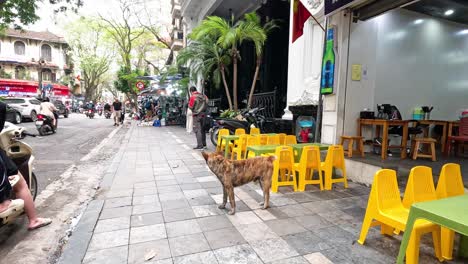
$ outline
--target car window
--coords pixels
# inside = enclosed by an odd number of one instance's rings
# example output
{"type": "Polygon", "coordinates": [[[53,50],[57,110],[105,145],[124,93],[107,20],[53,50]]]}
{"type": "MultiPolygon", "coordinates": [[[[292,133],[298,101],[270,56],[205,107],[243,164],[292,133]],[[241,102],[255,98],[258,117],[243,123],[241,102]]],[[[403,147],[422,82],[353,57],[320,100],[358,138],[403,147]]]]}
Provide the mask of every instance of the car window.
{"type": "Polygon", "coordinates": [[[12,98],[6,98],[8,99],[4,99],[4,102],[7,104],[20,104],[25,103],[25,100],[24,99],[12,98]]]}
{"type": "Polygon", "coordinates": [[[30,103],[35,105],[39,105],[42,103],[40,101],[33,99],[32,100],[31,98],[30,103]]]}

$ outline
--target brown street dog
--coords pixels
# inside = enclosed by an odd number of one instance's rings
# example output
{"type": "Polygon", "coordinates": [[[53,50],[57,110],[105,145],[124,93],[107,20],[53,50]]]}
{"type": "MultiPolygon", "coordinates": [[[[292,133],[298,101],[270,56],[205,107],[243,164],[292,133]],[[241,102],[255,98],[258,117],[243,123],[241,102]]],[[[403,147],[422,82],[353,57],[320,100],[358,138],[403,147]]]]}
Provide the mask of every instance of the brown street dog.
{"type": "Polygon", "coordinates": [[[223,201],[219,208],[224,210],[228,196],[231,206],[231,210],[227,213],[231,215],[235,214],[236,205],[234,195],[234,187],[240,186],[250,182],[258,180],[263,191],[264,200],[263,205],[263,209],[269,208],[269,198],[272,179],[273,167],[273,161],[275,160],[275,156],[263,157],[258,157],[244,160],[234,161],[224,158],[224,154],[214,152],[212,153],[202,152],[202,154],[205,159],[210,170],[218,177],[223,186],[223,201]]]}

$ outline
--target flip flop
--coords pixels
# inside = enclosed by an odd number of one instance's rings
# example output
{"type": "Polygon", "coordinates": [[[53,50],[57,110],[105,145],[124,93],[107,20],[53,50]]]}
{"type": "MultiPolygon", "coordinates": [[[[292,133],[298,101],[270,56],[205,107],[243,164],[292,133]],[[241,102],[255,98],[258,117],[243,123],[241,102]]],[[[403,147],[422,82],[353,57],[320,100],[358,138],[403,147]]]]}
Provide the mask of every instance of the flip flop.
{"type": "Polygon", "coordinates": [[[29,231],[35,230],[48,225],[52,223],[52,220],[49,218],[39,218],[41,219],[41,223],[38,225],[37,226],[28,228],[29,231]]]}
{"type": "Polygon", "coordinates": [[[15,212],[22,210],[24,207],[24,201],[20,199],[14,199],[16,200],[11,200],[11,201],[7,209],[4,211],[0,213],[0,218],[5,218],[11,215],[15,212]]]}

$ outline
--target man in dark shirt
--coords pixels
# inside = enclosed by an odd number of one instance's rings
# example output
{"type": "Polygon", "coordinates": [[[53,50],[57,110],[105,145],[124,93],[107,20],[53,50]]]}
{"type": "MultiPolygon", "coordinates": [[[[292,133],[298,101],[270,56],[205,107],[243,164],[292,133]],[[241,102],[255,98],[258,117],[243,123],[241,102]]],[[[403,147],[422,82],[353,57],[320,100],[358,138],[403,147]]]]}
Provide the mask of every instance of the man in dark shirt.
{"type": "Polygon", "coordinates": [[[122,106],[122,103],[117,99],[119,98],[115,98],[115,100],[113,104],[114,123],[114,126],[119,126],[120,122],[122,106]]]}

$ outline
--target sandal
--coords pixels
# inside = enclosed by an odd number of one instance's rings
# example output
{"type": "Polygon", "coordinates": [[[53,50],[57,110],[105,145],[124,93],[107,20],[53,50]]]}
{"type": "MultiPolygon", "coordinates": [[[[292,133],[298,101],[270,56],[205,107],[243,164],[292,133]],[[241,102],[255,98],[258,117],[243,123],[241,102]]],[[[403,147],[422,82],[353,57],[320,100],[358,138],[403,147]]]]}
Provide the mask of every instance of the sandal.
{"type": "Polygon", "coordinates": [[[0,218],[5,218],[9,216],[18,211],[21,211],[24,207],[24,201],[20,199],[14,199],[16,200],[11,200],[11,201],[7,209],[2,212],[0,212],[0,218]]]}
{"type": "Polygon", "coordinates": [[[28,230],[30,231],[35,230],[48,225],[52,223],[52,220],[49,218],[39,218],[41,221],[41,223],[36,226],[32,227],[29,227],[28,230]]]}

